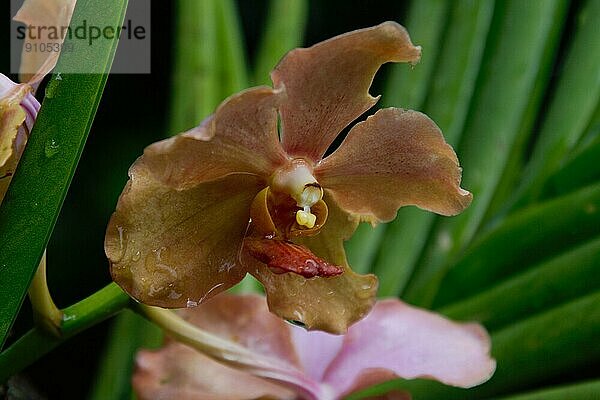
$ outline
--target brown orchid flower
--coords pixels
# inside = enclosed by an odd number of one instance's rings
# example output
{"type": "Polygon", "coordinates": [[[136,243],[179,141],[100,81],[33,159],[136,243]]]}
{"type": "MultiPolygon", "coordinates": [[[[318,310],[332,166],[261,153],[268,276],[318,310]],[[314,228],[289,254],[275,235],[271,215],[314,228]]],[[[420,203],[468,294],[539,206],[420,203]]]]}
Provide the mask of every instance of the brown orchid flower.
{"type": "Polygon", "coordinates": [[[413,205],[447,216],[461,212],[471,202],[471,194],[459,187],[461,172],[456,155],[432,120],[420,113],[393,108],[382,109],[365,121],[356,124],[336,151],[322,158],[340,132],[378,101],[367,93],[377,69],[386,62],[418,62],[421,48],[413,46],[405,29],[392,21],[374,27],[351,32],[304,49],[295,49],[286,55],[271,74],[275,86],[251,88],[227,99],[197,128],[149,146],[128,172],[130,177],[108,226],[105,244],[113,279],[136,299],[147,304],[171,308],[193,306],[235,285],[249,272],[264,285],[270,310],[283,318],[299,321],[308,328],[343,334],[350,324],[362,318],[373,307],[378,280],[372,275],[358,275],[348,267],[342,242],[351,236],[360,221],[380,222],[392,220],[400,206],[413,205]],[[282,123],[278,133],[278,115],[282,123]]]}

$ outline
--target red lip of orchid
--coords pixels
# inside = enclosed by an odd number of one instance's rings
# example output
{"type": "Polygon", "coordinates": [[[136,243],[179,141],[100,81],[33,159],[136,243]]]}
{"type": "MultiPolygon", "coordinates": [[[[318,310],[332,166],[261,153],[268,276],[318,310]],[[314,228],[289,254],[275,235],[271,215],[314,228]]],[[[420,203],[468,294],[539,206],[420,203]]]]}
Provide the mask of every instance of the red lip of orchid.
{"type": "Polygon", "coordinates": [[[275,88],[261,87],[249,89],[227,99],[197,128],[149,146],[129,171],[130,178],[109,224],[104,245],[114,281],[142,303],[171,308],[197,304],[238,283],[248,272],[264,284],[270,310],[283,318],[300,321],[309,328],[343,334],[351,324],[362,318],[374,304],[378,280],[372,275],[357,275],[348,267],[342,242],[351,236],[360,220],[376,222],[392,220],[400,206],[413,205],[445,215],[459,214],[471,201],[471,195],[459,187],[461,171],[456,156],[433,121],[421,113],[392,108],[380,110],[363,122],[356,124],[336,151],[323,159],[325,152],[341,131],[378,101],[367,93],[377,69],[386,62],[419,62],[420,48],[414,46],[404,28],[391,21],[374,27],[351,32],[304,49],[296,49],[287,54],[271,74],[275,88]],[[278,114],[281,119],[281,132],[278,132],[278,114]]]}

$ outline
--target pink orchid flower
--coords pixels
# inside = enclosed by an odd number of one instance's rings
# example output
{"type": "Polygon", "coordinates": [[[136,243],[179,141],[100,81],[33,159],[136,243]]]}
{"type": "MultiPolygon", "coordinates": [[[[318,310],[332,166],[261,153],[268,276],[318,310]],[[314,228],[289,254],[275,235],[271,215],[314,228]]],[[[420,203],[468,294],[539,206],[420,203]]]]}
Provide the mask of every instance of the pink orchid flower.
{"type": "Polygon", "coordinates": [[[374,304],[377,286],[376,276],[355,274],[347,264],[342,241],[350,237],[360,221],[380,222],[392,220],[400,206],[413,205],[445,215],[457,214],[470,204],[472,194],[460,188],[461,171],[457,158],[434,122],[421,113],[394,108],[383,109],[353,127],[339,147],[330,156],[324,156],[340,132],[378,101],[367,93],[376,72],[386,62],[418,62],[421,48],[413,46],[405,29],[392,21],[374,27],[351,32],[304,49],[295,49],[286,55],[271,74],[275,86],[248,89],[225,100],[212,115],[197,128],[147,147],[128,172],[130,177],[107,228],[105,248],[114,281],[141,303],[168,308],[195,306],[238,283],[249,272],[264,285],[270,310],[281,317],[303,323],[306,327],[340,334],[367,314],[374,304]],[[278,115],[282,126],[278,132],[278,115]]]}
{"type": "MultiPolygon", "coordinates": [[[[495,369],[495,362],[490,356],[490,338],[480,325],[472,323],[462,324],[453,322],[433,313],[410,306],[396,299],[379,301],[368,316],[350,327],[346,336],[334,335],[321,332],[310,332],[287,323],[269,313],[264,298],[257,295],[233,296],[224,294],[195,309],[182,310],[179,314],[198,327],[244,347],[257,354],[257,358],[272,359],[273,371],[260,377],[218,362],[183,344],[169,340],[163,348],[155,351],[139,351],[132,386],[141,400],[159,399],[200,400],[210,399],[239,400],[263,398],[318,400],[335,400],[376,384],[399,377],[407,379],[420,378],[434,379],[449,385],[464,387],[474,386],[489,380],[495,369]]],[[[386,399],[411,399],[407,392],[393,392],[386,399]]]]}

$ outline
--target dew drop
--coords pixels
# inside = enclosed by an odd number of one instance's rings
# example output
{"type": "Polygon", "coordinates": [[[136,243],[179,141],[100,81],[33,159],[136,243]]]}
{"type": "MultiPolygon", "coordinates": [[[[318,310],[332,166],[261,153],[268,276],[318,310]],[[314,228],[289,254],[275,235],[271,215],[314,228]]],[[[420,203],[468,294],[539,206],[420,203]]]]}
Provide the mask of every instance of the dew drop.
{"type": "Polygon", "coordinates": [[[47,140],[45,144],[45,154],[47,158],[50,158],[57,154],[59,150],[59,145],[56,139],[52,138],[52,139],[47,140]]]}
{"type": "Polygon", "coordinates": [[[189,308],[198,306],[198,302],[194,301],[190,299],[188,299],[186,304],[186,308],[187,307],[189,308]]]}
{"type": "Polygon", "coordinates": [[[141,256],[141,252],[139,250],[135,252],[132,257],[132,261],[134,261],[135,262],[140,260],[141,256]]]}
{"type": "Polygon", "coordinates": [[[45,97],[49,99],[52,99],[56,94],[61,80],[58,80],[54,79],[56,80],[51,80],[48,84],[45,91],[45,97]]]}

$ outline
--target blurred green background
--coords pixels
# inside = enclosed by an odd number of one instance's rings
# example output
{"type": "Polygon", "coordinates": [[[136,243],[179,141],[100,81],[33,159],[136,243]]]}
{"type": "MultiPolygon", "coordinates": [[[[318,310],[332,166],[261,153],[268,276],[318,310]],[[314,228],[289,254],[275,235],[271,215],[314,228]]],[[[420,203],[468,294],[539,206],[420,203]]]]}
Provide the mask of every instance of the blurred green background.
{"type": "MultiPolygon", "coordinates": [[[[127,179],[127,169],[148,144],[196,124],[225,97],[242,88],[268,82],[267,72],[288,49],[315,43],[341,33],[394,19],[407,27],[414,43],[423,46],[423,61],[414,68],[404,65],[383,66],[370,92],[384,95],[378,106],[395,106],[423,111],[436,121],[457,151],[464,170],[463,186],[474,193],[474,203],[463,215],[453,218],[438,217],[412,208],[401,209],[397,221],[375,228],[362,225],[347,247],[353,269],[374,272],[381,278],[380,296],[398,296],[413,304],[439,310],[455,319],[482,321],[491,332],[499,370],[490,382],[470,391],[451,389],[427,382],[394,382],[379,388],[408,387],[417,399],[503,398],[525,392],[523,399],[600,399],[600,112],[600,38],[594,25],[600,20],[600,1],[519,0],[311,1],[288,0],[252,1],[190,0],[152,3],[152,75],[110,75],[87,143],[48,248],[48,277],[50,289],[59,307],[67,307],[111,282],[103,249],[104,228],[127,179]],[[189,32],[202,32],[200,41],[189,32]]],[[[160,334],[128,310],[115,319],[81,333],[22,372],[22,376],[49,399],[82,398],[131,398],[128,382],[135,347],[160,343],[160,334]]],[[[25,303],[9,338],[9,344],[31,327],[31,312],[25,303]]],[[[8,59],[1,59],[2,71],[8,71],[8,59]]]]}

